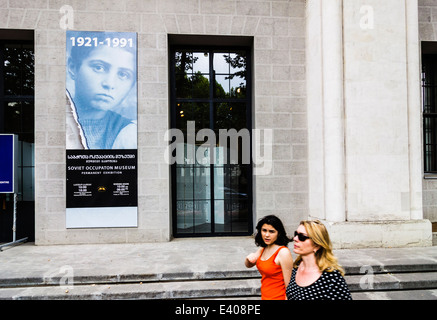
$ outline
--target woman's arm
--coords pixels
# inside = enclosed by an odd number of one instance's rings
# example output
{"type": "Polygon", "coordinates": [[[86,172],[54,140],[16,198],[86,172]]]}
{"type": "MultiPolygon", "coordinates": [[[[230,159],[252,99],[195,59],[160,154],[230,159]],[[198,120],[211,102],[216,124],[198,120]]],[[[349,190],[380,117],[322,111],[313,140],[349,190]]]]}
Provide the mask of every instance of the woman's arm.
{"type": "Polygon", "coordinates": [[[256,265],[256,262],[261,255],[263,249],[261,248],[260,247],[257,251],[248,255],[245,260],[245,264],[247,268],[251,268],[256,265]]]}
{"type": "Polygon", "coordinates": [[[288,285],[291,278],[292,271],[293,265],[293,259],[290,251],[288,248],[284,248],[279,251],[279,252],[276,259],[275,258],[275,263],[281,266],[282,271],[285,285],[286,289],[288,285]]]}

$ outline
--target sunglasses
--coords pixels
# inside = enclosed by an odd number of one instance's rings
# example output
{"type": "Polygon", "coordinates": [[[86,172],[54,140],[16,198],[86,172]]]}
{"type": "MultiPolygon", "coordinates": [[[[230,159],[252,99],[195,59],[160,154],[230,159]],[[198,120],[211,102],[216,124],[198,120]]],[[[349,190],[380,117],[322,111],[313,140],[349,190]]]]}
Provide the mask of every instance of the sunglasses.
{"type": "Polygon", "coordinates": [[[294,237],[296,237],[297,236],[299,241],[303,242],[307,240],[308,239],[309,239],[311,238],[303,234],[296,231],[294,233],[294,237]]]}

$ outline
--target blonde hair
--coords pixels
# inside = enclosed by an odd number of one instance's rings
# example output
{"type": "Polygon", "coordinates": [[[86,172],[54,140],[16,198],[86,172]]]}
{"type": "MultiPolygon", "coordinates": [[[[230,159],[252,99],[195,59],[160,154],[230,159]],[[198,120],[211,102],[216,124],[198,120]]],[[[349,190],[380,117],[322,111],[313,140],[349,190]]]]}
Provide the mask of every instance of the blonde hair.
{"type": "MultiPolygon", "coordinates": [[[[330,272],[337,270],[344,276],[344,270],[338,263],[337,259],[334,255],[332,251],[332,244],[327,230],[325,226],[318,220],[304,220],[299,223],[304,226],[308,235],[315,245],[317,245],[320,247],[315,254],[316,258],[316,262],[321,272],[327,271],[330,272]]],[[[301,256],[299,255],[294,262],[293,266],[296,267],[299,265],[302,260],[301,256]]]]}

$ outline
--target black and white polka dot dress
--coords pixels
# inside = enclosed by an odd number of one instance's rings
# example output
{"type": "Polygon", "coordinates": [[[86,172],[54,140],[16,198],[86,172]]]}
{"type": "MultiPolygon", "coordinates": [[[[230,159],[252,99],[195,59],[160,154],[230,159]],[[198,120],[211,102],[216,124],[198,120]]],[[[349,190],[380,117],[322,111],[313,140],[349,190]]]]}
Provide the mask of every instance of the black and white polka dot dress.
{"type": "Polygon", "coordinates": [[[325,271],[322,274],[315,282],[308,286],[302,287],[296,284],[295,278],[296,276],[297,268],[293,268],[291,279],[286,291],[286,293],[288,300],[352,300],[350,292],[344,277],[336,270],[331,272],[325,271]]]}

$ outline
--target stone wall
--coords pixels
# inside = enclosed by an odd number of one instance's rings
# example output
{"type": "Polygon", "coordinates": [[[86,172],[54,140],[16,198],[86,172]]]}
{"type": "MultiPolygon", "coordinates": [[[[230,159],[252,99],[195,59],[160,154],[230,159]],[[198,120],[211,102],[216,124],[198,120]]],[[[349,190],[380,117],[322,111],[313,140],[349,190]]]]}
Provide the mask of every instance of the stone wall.
{"type": "Polygon", "coordinates": [[[254,37],[254,80],[253,113],[254,129],[274,129],[273,166],[270,175],[254,177],[254,220],[271,213],[279,215],[290,229],[307,215],[308,202],[307,163],[307,132],[305,80],[305,0],[284,1],[144,0],[105,0],[101,1],[67,0],[0,0],[0,29],[35,29],[35,211],[36,244],[63,244],[168,241],[171,237],[171,200],[169,167],[164,161],[165,148],[164,133],[169,127],[168,47],[167,34],[238,35],[254,37]],[[138,228],[65,229],[65,53],[66,39],[64,25],[76,30],[105,31],[129,31],[138,33],[138,143],[138,169],[139,181],[138,228]],[[64,7],[71,15],[67,21],[65,11],[59,12],[64,7]]]}

